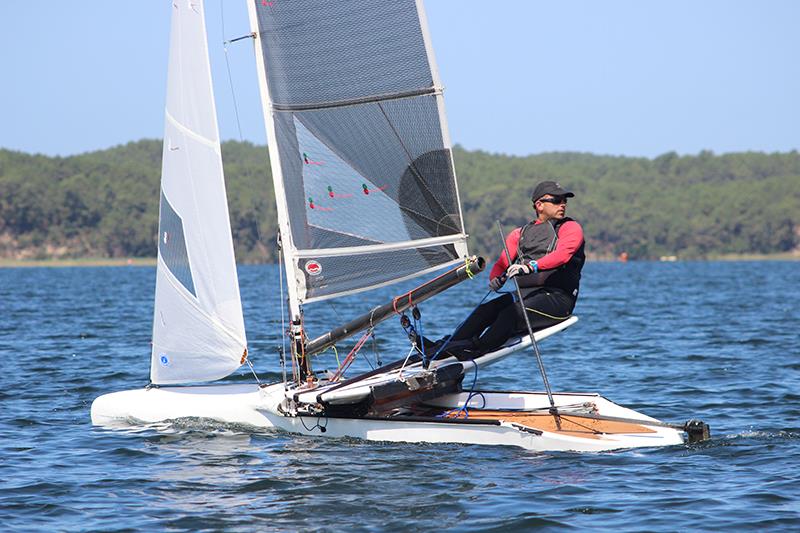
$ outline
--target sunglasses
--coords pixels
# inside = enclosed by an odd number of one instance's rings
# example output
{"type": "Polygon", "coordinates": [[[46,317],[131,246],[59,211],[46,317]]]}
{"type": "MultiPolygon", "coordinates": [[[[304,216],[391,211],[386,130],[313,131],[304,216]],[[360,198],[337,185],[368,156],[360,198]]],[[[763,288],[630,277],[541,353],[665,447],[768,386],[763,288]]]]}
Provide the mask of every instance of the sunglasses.
{"type": "Polygon", "coordinates": [[[556,205],[567,204],[567,198],[562,196],[558,196],[560,197],[546,198],[541,198],[537,200],[539,201],[549,203],[556,205]]]}

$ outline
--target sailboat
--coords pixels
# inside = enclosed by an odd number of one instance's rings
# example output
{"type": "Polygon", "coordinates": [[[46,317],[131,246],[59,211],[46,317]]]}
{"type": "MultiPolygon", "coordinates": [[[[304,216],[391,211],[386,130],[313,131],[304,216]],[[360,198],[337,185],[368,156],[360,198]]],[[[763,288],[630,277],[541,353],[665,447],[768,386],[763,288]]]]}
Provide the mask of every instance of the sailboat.
{"type": "Polygon", "coordinates": [[[288,314],[286,362],[281,383],[213,384],[249,361],[227,206],[202,0],[173,1],[160,204],[158,254],[149,387],[103,395],[91,404],[92,423],[104,426],[167,421],[190,417],[279,429],[298,434],[398,442],[429,442],[516,446],[532,450],[594,451],[679,444],[708,436],[708,426],[695,420],[683,425],[668,424],[616,404],[596,393],[552,393],[547,382],[545,392],[485,391],[463,385],[473,371],[522,350],[539,347],[537,343],[576,323],[577,317],[511,340],[494,352],[463,360],[446,352],[427,353],[414,328],[421,302],[483,270],[484,260],[469,254],[439,78],[421,0],[322,2],[311,0],[247,1],[277,203],[282,269],[285,273],[288,314]],[[303,320],[318,302],[353,295],[416,277],[436,276],[322,335],[311,338],[303,320]],[[410,331],[408,352],[368,373],[347,377],[348,366],[372,337],[377,324],[394,316],[410,331]],[[314,372],[315,355],[356,335],[358,339],[335,372],[314,372]]]}

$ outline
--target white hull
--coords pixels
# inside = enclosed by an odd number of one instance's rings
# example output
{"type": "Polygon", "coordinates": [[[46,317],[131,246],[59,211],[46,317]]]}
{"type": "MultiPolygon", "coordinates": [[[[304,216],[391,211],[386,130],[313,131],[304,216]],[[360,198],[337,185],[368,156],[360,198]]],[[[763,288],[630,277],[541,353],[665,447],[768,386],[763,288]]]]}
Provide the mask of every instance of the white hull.
{"type": "MultiPolygon", "coordinates": [[[[259,388],[255,385],[228,385],[193,387],[165,387],[118,392],[98,397],[91,407],[92,424],[108,427],[116,427],[169,421],[184,418],[200,418],[226,423],[250,425],[259,428],[277,428],[294,433],[330,437],[354,437],[372,441],[450,443],[515,446],[536,451],[598,451],[683,444],[683,433],[672,428],[646,425],[632,432],[620,431],[624,424],[610,432],[577,430],[571,421],[578,420],[583,428],[597,421],[571,417],[565,407],[562,422],[573,430],[560,431],[544,427],[553,425],[553,417],[543,413],[533,415],[530,411],[545,409],[550,405],[544,393],[516,392],[484,392],[472,399],[469,419],[444,419],[431,416],[396,416],[385,418],[344,418],[283,415],[279,407],[286,399],[282,383],[259,388]],[[483,420],[482,414],[491,410],[509,410],[491,420],[483,420]],[[538,418],[545,425],[542,430],[519,417],[538,418]]],[[[598,416],[634,419],[649,422],[656,420],[615,404],[596,394],[558,393],[553,396],[558,407],[592,403],[598,416]]],[[[463,406],[468,393],[446,395],[427,404],[443,411],[463,406]]]]}

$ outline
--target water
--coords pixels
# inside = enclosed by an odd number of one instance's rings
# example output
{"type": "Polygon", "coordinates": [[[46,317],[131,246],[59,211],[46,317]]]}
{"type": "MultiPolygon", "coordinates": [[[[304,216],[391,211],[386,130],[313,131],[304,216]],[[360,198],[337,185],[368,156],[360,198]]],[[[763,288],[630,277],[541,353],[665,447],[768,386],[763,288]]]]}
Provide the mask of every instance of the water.
{"type": "MultiPolygon", "coordinates": [[[[147,382],[154,270],[149,268],[0,269],[0,359],[2,380],[0,422],[0,524],[3,530],[342,530],[419,530],[444,527],[460,530],[500,530],[541,527],[639,530],[720,529],[797,529],[800,525],[800,356],[799,262],[699,263],[591,263],[586,265],[577,325],[541,345],[551,382],[557,390],[599,391],[616,402],[672,422],[698,417],[711,424],[713,440],[701,445],[593,454],[535,453],[515,448],[460,445],[388,444],[345,439],[310,438],[191,420],[166,427],[114,431],[91,427],[88,414],[92,399],[106,392],[141,387],[147,382]]],[[[241,267],[241,282],[251,352],[262,381],[280,379],[275,347],[280,341],[279,293],[274,266],[241,267]]],[[[486,274],[422,305],[425,333],[435,337],[457,323],[483,295],[486,274]]],[[[501,389],[541,389],[533,356],[524,352],[480,372],[479,386],[501,389]]],[[[323,323],[338,323],[365,310],[361,296],[330,306],[324,303],[308,309],[309,331],[320,332],[323,323]]],[[[386,362],[406,350],[401,329],[395,320],[379,327],[380,350],[386,362]]],[[[243,371],[230,379],[238,382],[252,379],[243,371]]],[[[319,366],[333,366],[331,356],[319,366]]]]}

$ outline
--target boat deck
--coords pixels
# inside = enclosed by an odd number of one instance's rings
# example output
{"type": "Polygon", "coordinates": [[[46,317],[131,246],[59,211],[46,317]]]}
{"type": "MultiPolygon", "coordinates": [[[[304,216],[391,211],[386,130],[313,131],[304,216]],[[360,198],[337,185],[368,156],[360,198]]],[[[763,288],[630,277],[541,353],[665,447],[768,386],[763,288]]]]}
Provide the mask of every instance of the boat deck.
{"type": "Polygon", "coordinates": [[[585,438],[597,438],[601,435],[622,434],[655,433],[653,429],[634,423],[594,419],[570,414],[558,414],[558,421],[552,414],[494,410],[472,410],[468,412],[471,420],[494,420],[519,425],[531,429],[585,438]]]}

